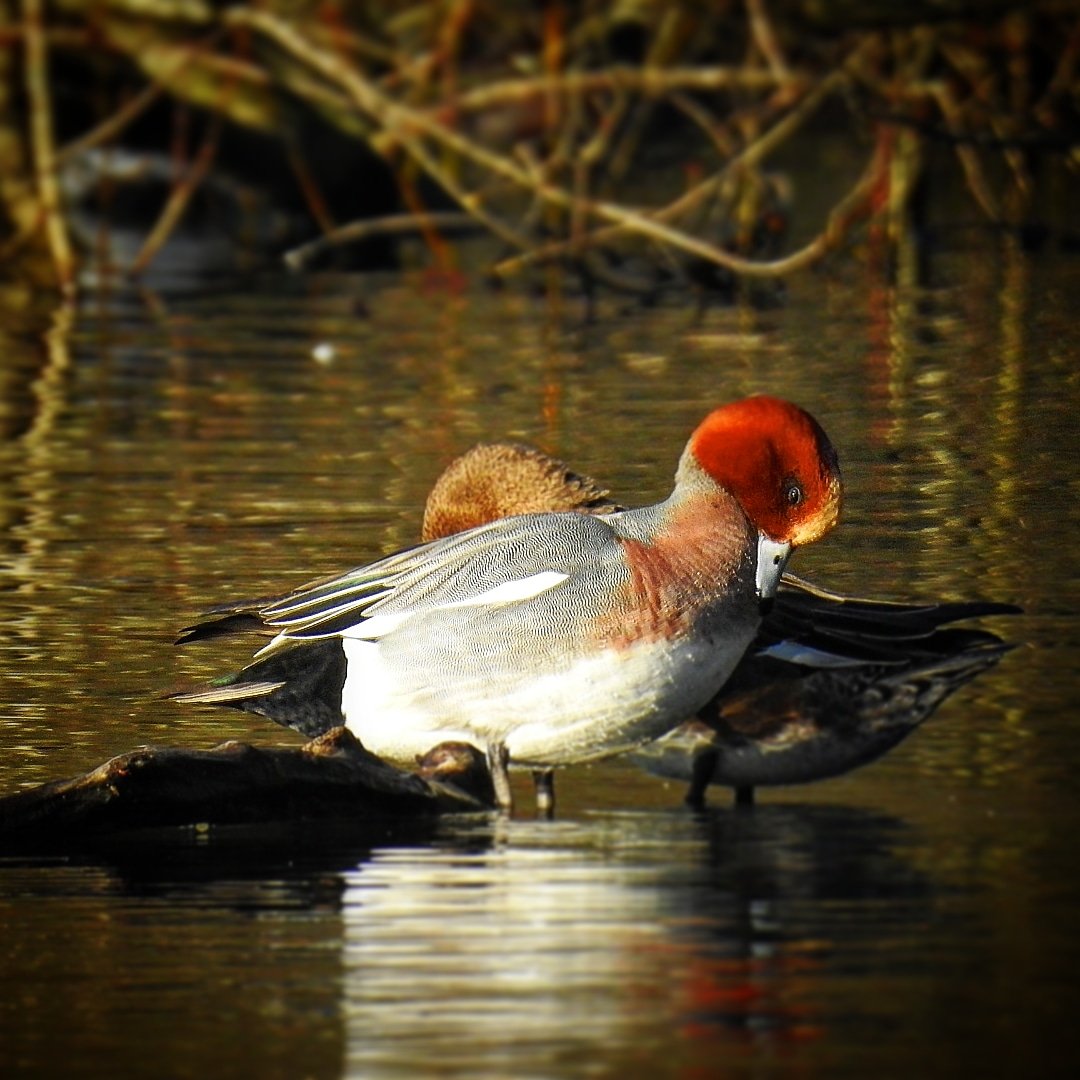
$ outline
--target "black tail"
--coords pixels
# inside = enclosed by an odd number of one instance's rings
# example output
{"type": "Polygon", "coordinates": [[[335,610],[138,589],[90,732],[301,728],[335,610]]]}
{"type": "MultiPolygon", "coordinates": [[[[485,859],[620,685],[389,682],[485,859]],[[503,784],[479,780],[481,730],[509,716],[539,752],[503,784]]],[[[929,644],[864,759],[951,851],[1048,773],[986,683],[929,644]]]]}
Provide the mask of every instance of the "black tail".
{"type": "Polygon", "coordinates": [[[222,705],[261,715],[310,737],[318,736],[342,724],[341,698],[346,672],[346,659],[340,638],[315,640],[277,651],[261,660],[257,660],[236,674],[200,690],[170,695],[176,700],[193,703],[222,705]]]}

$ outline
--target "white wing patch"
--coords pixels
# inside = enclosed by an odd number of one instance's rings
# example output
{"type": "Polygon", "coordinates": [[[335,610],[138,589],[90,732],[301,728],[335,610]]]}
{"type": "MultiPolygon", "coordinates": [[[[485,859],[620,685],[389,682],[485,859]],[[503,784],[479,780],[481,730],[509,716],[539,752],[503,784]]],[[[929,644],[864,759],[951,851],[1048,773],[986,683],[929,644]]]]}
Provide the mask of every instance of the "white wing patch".
{"type": "Polygon", "coordinates": [[[453,608],[514,603],[531,599],[567,580],[570,575],[554,571],[545,571],[538,574],[505,582],[493,588],[469,598],[439,606],[445,608],[453,608]]]}
{"type": "Polygon", "coordinates": [[[823,668],[834,668],[857,667],[862,665],[865,661],[847,656],[832,653],[790,640],[784,640],[758,652],[757,655],[771,657],[788,662],[808,667],[823,668]]]}
{"type": "Polygon", "coordinates": [[[408,610],[399,612],[377,615],[362,619],[352,626],[341,632],[340,637],[364,640],[375,640],[392,632],[415,614],[416,610],[408,610]]]}
{"type": "MultiPolygon", "coordinates": [[[[477,595],[461,600],[435,606],[427,610],[448,610],[458,608],[516,603],[531,599],[569,579],[569,574],[553,571],[545,571],[535,575],[502,583],[477,595]]],[[[404,611],[374,615],[359,619],[356,624],[340,633],[343,638],[374,641],[391,633],[419,612],[417,608],[404,611]]],[[[268,651],[279,639],[275,639],[264,651],[268,651]]],[[[287,638],[287,633],[278,637],[287,638]]]]}

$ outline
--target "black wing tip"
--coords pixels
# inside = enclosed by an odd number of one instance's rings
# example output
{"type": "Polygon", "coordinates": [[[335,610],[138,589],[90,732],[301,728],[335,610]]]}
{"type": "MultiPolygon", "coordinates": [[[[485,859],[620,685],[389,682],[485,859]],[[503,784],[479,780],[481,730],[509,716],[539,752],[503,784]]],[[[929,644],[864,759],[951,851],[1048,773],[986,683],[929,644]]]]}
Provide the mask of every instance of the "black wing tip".
{"type": "Polygon", "coordinates": [[[235,611],[218,618],[212,618],[183,628],[173,644],[182,645],[196,642],[243,635],[258,634],[264,636],[273,636],[274,632],[255,611],[235,611]]]}
{"type": "Polygon", "coordinates": [[[782,591],[822,600],[831,606],[838,605],[849,610],[865,608],[871,611],[878,610],[896,615],[910,614],[914,616],[949,614],[940,621],[956,621],[960,619],[1024,613],[1024,608],[1016,603],[979,599],[975,600],[920,602],[889,600],[858,595],[840,593],[793,574],[785,572],[782,578],[782,591]]]}

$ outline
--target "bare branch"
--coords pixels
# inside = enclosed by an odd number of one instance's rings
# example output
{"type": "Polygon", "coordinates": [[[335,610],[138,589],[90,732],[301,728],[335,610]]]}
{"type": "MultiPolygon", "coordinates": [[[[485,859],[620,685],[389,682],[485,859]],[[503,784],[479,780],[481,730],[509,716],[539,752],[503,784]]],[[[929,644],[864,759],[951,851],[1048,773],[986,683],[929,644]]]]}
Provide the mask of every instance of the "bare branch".
{"type": "Polygon", "coordinates": [[[778,83],[785,84],[791,80],[790,72],[766,9],[765,0],[745,0],[751,35],[766,61],[769,70],[778,83]]]}
{"type": "Polygon", "coordinates": [[[48,76],[48,61],[43,29],[43,0],[22,0],[25,25],[25,74],[27,94],[30,105],[30,124],[31,146],[38,197],[49,247],[58,283],[63,293],[69,293],[74,289],[75,263],[60,198],[55,159],[56,155],[51,112],[52,107],[48,76]]]}
{"type": "Polygon", "coordinates": [[[328,248],[358,242],[380,236],[410,234],[434,228],[443,231],[471,230],[476,228],[476,223],[470,214],[452,211],[448,212],[426,211],[422,213],[399,214],[357,221],[332,229],[324,235],[291,250],[282,257],[289,269],[300,270],[328,248]]]}

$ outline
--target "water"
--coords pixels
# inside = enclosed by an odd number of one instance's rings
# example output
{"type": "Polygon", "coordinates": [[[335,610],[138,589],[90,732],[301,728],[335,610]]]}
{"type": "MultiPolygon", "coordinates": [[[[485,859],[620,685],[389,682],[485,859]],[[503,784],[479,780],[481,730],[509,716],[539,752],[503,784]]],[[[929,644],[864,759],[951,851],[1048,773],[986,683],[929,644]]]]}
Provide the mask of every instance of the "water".
{"type": "Polygon", "coordinates": [[[686,435],[712,405],[760,389],[794,398],[819,416],[840,450],[848,493],[843,527],[797,559],[793,569],[833,587],[904,599],[981,597],[1023,604],[1025,615],[987,624],[1023,646],[945,705],[923,729],[878,764],[825,784],[765,793],[753,814],[733,812],[720,792],[702,815],[682,809],[680,789],[613,761],[561,775],[556,822],[474,816],[417,826],[168,834],[82,860],[0,861],[0,1070],[4,1076],[673,1076],[1066,1074],[1077,995],[1077,663],[1078,392],[1077,266],[1063,257],[1030,258],[1004,240],[937,257],[932,288],[899,291],[845,270],[797,280],[774,310],[631,309],[608,301],[587,324],[576,301],[449,287],[423,277],[266,281],[91,299],[47,338],[12,329],[6,335],[0,447],[0,621],[0,792],[74,774],[147,741],[205,748],[233,736],[266,745],[299,740],[257,718],[161,701],[161,690],[232,669],[248,657],[244,646],[173,648],[172,635],[210,602],[278,590],[404,545],[416,537],[425,490],[448,459],[481,438],[531,441],[603,479],[619,497],[639,503],[664,495],[686,435]]]}

